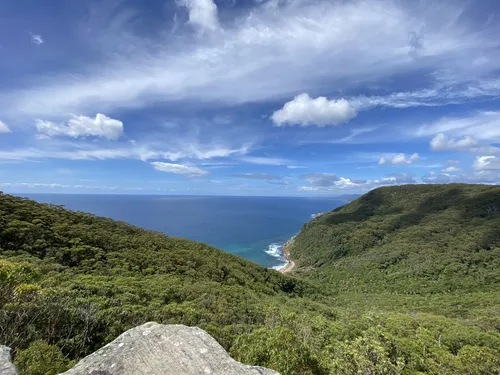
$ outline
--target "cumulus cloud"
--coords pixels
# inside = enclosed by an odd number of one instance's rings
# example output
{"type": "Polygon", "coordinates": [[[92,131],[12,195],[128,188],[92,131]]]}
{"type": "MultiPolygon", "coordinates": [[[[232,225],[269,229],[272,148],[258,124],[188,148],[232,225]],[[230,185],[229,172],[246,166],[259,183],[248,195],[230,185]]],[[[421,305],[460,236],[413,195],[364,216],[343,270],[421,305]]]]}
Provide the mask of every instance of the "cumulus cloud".
{"type": "Polygon", "coordinates": [[[213,31],[219,29],[220,27],[218,16],[218,10],[216,5],[213,0],[181,0],[180,4],[188,9],[189,15],[189,23],[203,30],[208,30],[213,31]]]}
{"type": "Polygon", "coordinates": [[[443,173],[456,173],[460,171],[461,171],[461,169],[453,166],[450,166],[440,171],[443,173]]]}
{"type": "Polygon", "coordinates": [[[281,180],[283,176],[279,176],[265,173],[240,173],[231,175],[233,177],[242,178],[262,180],[281,180]]]}
{"type": "Polygon", "coordinates": [[[322,127],[329,125],[338,125],[347,122],[356,116],[356,111],[346,99],[333,100],[329,100],[325,97],[319,97],[315,99],[311,98],[306,92],[297,96],[292,100],[286,103],[283,108],[274,112],[271,117],[274,123],[278,126],[292,125],[309,126],[315,125],[322,127]]]}
{"type": "Polygon", "coordinates": [[[473,168],[477,170],[483,171],[492,170],[500,170],[500,158],[499,158],[495,156],[478,156],[480,157],[476,157],[476,159],[473,165],[473,168]]]}
{"type": "Polygon", "coordinates": [[[81,137],[94,136],[106,138],[112,140],[118,139],[123,133],[123,122],[119,120],[113,119],[103,114],[98,113],[95,118],[92,118],[84,116],[74,116],[65,124],[60,124],[48,121],[37,119],[35,124],[39,133],[49,136],[67,136],[76,138],[81,137]]]}
{"type": "Polygon", "coordinates": [[[443,133],[439,133],[431,140],[430,145],[432,150],[437,151],[468,151],[477,146],[478,142],[474,137],[470,136],[465,136],[462,138],[451,138],[447,136],[443,133]]]}
{"type": "Polygon", "coordinates": [[[41,35],[37,34],[30,33],[31,40],[34,44],[39,45],[43,44],[44,42],[44,41],[41,35]]]}
{"type": "Polygon", "coordinates": [[[158,171],[171,173],[184,175],[192,177],[197,176],[202,176],[208,174],[208,172],[204,170],[197,167],[179,164],[168,163],[164,162],[151,162],[151,165],[158,171]]]}
{"type": "Polygon", "coordinates": [[[11,131],[7,124],[0,120],[0,133],[7,133],[11,132],[11,131]]]}
{"type": "Polygon", "coordinates": [[[402,153],[394,155],[382,157],[380,158],[378,163],[379,165],[388,164],[400,165],[403,164],[411,164],[415,161],[419,159],[419,155],[416,153],[413,154],[408,156],[403,153],[402,153]]]}

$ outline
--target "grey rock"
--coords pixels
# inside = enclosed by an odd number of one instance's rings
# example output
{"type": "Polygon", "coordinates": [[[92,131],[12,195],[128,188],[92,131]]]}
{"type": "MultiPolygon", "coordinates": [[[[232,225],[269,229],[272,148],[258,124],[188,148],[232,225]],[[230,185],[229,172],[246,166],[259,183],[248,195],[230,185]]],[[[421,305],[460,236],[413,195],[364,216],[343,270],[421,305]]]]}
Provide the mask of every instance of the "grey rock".
{"type": "Polygon", "coordinates": [[[6,347],[7,346],[0,345],[0,374],[3,375],[17,375],[17,373],[16,369],[12,363],[11,364],[10,348],[6,347]]]}
{"type": "Polygon", "coordinates": [[[202,329],[180,325],[165,325],[151,322],[126,331],[115,340],[82,360],[72,369],[64,373],[64,375],[208,375],[279,375],[277,372],[260,367],[244,365],[232,359],[218,342],[202,329]]]}

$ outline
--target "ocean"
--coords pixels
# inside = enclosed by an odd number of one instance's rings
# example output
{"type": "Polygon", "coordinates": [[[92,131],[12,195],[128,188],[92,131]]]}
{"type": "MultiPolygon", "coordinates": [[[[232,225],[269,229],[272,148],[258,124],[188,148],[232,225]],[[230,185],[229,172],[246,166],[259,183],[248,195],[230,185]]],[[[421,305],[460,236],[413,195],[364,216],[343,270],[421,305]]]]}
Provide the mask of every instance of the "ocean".
{"type": "Polygon", "coordinates": [[[196,196],[155,196],[133,195],[84,195],[62,194],[17,194],[40,202],[62,205],[71,210],[88,212],[126,222],[143,228],[162,232],[170,236],[184,238],[204,242],[257,263],[265,267],[278,269],[286,264],[282,250],[284,243],[298,233],[303,224],[312,219],[313,214],[329,211],[347,202],[344,200],[333,198],[248,197],[196,196]]]}

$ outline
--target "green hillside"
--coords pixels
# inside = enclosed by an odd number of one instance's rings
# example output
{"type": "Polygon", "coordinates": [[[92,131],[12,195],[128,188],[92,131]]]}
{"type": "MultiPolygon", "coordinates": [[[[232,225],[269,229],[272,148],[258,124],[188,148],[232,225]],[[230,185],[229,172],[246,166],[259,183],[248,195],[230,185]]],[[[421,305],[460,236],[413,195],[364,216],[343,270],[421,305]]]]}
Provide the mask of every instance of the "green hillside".
{"type": "Polygon", "coordinates": [[[291,249],[299,268],[293,276],[286,276],[206,245],[140,229],[124,223],[14,197],[0,193],[0,343],[12,347],[21,375],[54,375],[132,327],[150,321],[198,326],[212,334],[237,360],[278,370],[283,375],[350,374],[497,374],[500,367],[500,321],[498,277],[498,259],[500,187],[448,185],[444,186],[410,186],[378,189],[335,211],[324,215],[305,225],[291,249]]]}
{"type": "Polygon", "coordinates": [[[447,185],[411,185],[376,189],[348,204],[321,216],[305,225],[295,240],[290,253],[303,274],[321,279],[339,291],[417,293],[439,293],[457,291],[499,291],[500,278],[500,186],[464,185],[451,184],[447,185]]]}

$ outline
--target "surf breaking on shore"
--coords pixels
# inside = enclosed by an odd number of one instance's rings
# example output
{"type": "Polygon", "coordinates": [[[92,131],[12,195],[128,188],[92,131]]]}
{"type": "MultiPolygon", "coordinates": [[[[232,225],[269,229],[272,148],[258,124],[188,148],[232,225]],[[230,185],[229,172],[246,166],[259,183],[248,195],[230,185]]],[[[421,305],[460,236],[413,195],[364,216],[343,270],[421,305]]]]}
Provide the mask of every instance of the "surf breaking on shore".
{"type": "Polygon", "coordinates": [[[282,269],[284,267],[288,264],[288,260],[286,259],[285,254],[283,250],[285,244],[283,243],[273,243],[269,245],[267,250],[264,252],[280,261],[281,264],[272,267],[273,269],[278,270],[282,269]]]}
{"type": "Polygon", "coordinates": [[[279,260],[281,264],[271,267],[274,269],[279,271],[283,273],[288,272],[292,269],[295,265],[293,261],[289,259],[289,254],[287,250],[287,246],[291,245],[296,236],[294,236],[284,243],[274,243],[270,244],[265,252],[269,255],[279,260]]]}

